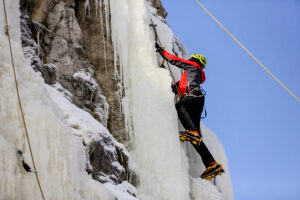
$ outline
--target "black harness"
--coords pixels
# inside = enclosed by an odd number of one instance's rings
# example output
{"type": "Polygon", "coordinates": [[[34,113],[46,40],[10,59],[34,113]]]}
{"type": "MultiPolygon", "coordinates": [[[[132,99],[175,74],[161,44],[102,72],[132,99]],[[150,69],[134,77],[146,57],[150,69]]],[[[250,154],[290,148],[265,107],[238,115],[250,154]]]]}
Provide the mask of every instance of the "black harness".
{"type": "MultiPolygon", "coordinates": [[[[196,86],[191,86],[188,90],[188,91],[185,96],[190,96],[194,98],[202,98],[206,99],[204,97],[206,96],[206,92],[202,87],[196,86]]],[[[203,107],[204,109],[204,117],[201,116],[201,119],[205,119],[207,116],[207,111],[205,107],[205,102],[203,107]]]]}

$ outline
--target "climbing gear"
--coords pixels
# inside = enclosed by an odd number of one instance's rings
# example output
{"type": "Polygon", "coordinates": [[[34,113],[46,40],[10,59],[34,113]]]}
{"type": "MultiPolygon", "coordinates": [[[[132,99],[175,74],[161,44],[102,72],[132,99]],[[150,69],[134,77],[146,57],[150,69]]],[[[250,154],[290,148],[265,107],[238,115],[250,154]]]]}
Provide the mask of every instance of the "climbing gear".
{"type": "Polygon", "coordinates": [[[21,150],[17,150],[19,151],[17,152],[22,163],[23,167],[26,172],[33,172],[31,168],[25,161],[23,156],[23,152],[21,150]]]}
{"type": "Polygon", "coordinates": [[[44,194],[40,183],[38,174],[36,168],[33,155],[31,146],[28,132],[25,119],[22,105],[19,92],[15,66],[13,56],[11,41],[10,37],[8,21],[6,9],[5,0],[3,0],[3,5],[5,24],[5,34],[7,35],[9,46],[11,60],[14,78],[16,90],[18,101],[19,106],[21,114],[23,124],[27,140],[30,152],[32,162],[36,179],[38,184],[41,195],[43,200],[45,200],[44,194]]]}
{"type": "MultiPolygon", "coordinates": [[[[154,23],[152,19],[151,20],[151,24],[148,26],[152,27],[155,35],[155,39],[158,43],[161,47],[162,46],[161,43],[161,42],[158,35],[156,28],[157,25],[155,24],[154,23]]],[[[171,75],[173,81],[175,84],[175,79],[169,64],[167,61],[167,65],[171,75]]],[[[178,94],[180,98],[181,98],[181,94],[178,94]]],[[[176,85],[177,90],[178,92],[178,89],[176,85]]]]}
{"type": "MultiPolygon", "coordinates": [[[[161,48],[160,46],[157,42],[158,40],[160,44],[160,41],[157,33],[156,26],[158,25],[151,23],[153,24],[148,25],[153,28],[155,33],[155,42],[156,40],[155,47],[157,52],[160,52],[166,48],[167,47],[163,47],[161,48]]],[[[163,57],[162,63],[160,65],[161,68],[167,68],[164,66],[165,60],[163,57]]]]}
{"type": "MultiPolygon", "coordinates": [[[[157,42],[158,41],[161,45],[161,42],[160,41],[156,30],[157,24],[154,24],[152,18],[151,21],[152,23],[148,25],[151,27],[152,27],[155,33],[155,41],[157,42]]],[[[156,48],[156,45],[155,46],[156,48]]]]}
{"type": "Polygon", "coordinates": [[[207,61],[206,57],[200,54],[193,54],[189,57],[192,58],[194,58],[198,60],[200,60],[198,61],[202,64],[203,68],[204,69],[205,69],[207,62],[207,61]]]}
{"type": "Polygon", "coordinates": [[[211,163],[210,164],[204,172],[202,173],[201,178],[206,180],[210,180],[218,175],[220,175],[225,172],[221,163],[216,163],[215,161],[211,163]]]}
{"type": "Polygon", "coordinates": [[[8,35],[8,33],[11,28],[9,25],[5,25],[4,28],[4,32],[7,37],[8,35]]]}
{"type": "Polygon", "coordinates": [[[200,86],[190,86],[187,92],[188,95],[196,97],[202,97],[206,96],[206,91],[200,86]]]}
{"type": "Polygon", "coordinates": [[[179,134],[179,139],[182,141],[187,141],[193,143],[194,145],[198,145],[203,141],[202,137],[197,130],[188,130],[184,131],[180,131],[179,134]]]}
{"type": "MultiPolygon", "coordinates": [[[[191,96],[195,98],[202,98],[206,96],[206,92],[205,91],[202,87],[195,86],[193,87],[194,86],[190,87],[186,95],[189,96],[191,96]]],[[[205,107],[205,104],[204,107],[204,117],[201,116],[201,119],[205,119],[207,116],[207,111],[205,107]]]]}
{"type": "Polygon", "coordinates": [[[198,86],[191,86],[188,90],[187,95],[190,96],[197,98],[202,97],[205,95],[203,94],[200,87],[198,86]]]}
{"type": "Polygon", "coordinates": [[[196,0],[196,1],[209,16],[219,25],[223,28],[225,32],[226,32],[242,47],[257,63],[268,73],[286,90],[299,102],[300,102],[300,99],[285,86],[279,79],[258,60],[243,44],[234,36],[214,17],[199,1],[200,0],[196,0]]]}
{"type": "Polygon", "coordinates": [[[205,113],[203,117],[202,118],[202,114],[201,117],[199,118],[204,119],[207,117],[207,111],[205,105],[204,106],[204,113],[205,113]]]}

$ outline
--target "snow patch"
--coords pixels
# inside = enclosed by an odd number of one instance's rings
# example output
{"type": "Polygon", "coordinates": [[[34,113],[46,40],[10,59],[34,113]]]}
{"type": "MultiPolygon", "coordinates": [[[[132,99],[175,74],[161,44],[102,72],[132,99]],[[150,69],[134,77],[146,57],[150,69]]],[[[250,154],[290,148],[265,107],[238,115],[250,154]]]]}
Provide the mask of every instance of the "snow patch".
{"type": "Polygon", "coordinates": [[[193,200],[223,200],[223,196],[222,195],[213,184],[208,181],[204,180],[200,178],[192,178],[191,180],[192,184],[191,182],[192,189],[190,190],[192,191],[191,195],[193,200]]]}

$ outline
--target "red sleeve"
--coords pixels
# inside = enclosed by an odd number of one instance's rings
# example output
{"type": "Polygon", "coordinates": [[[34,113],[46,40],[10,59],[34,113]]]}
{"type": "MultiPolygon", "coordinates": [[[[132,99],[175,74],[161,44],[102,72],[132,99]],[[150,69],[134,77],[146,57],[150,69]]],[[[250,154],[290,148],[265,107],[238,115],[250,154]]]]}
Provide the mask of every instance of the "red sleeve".
{"type": "Polygon", "coordinates": [[[183,59],[176,56],[164,50],[159,53],[163,56],[161,57],[163,57],[169,62],[174,65],[175,65],[180,68],[184,69],[188,66],[194,66],[201,70],[202,72],[202,69],[198,63],[188,60],[183,59]]]}
{"type": "Polygon", "coordinates": [[[171,61],[179,61],[184,63],[188,62],[188,61],[178,57],[164,50],[161,52],[161,54],[164,58],[170,62],[171,61]]]}

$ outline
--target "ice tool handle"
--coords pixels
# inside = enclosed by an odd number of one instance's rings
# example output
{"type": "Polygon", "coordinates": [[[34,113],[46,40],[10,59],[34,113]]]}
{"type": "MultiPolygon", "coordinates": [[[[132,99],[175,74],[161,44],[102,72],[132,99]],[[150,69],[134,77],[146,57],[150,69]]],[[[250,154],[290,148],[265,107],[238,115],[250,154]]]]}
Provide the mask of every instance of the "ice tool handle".
{"type": "MultiPolygon", "coordinates": [[[[155,35],[155,41],[159,43],[160,46],[162,46],[162,45],[159,39],[156,28],[157,24],[153,24],[153,21],[152,24],[148,25],[153,28],[155,35]]],[[[164,63],[165,63],[165,59],[164,58],[160,66],[161,68],[165,68],[164,63]]],[[[165,49],[165,47],[161,47],[164,49],[165,49]]]]}

